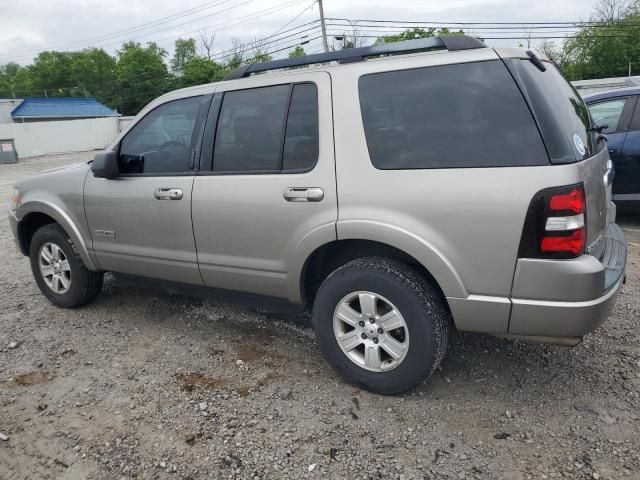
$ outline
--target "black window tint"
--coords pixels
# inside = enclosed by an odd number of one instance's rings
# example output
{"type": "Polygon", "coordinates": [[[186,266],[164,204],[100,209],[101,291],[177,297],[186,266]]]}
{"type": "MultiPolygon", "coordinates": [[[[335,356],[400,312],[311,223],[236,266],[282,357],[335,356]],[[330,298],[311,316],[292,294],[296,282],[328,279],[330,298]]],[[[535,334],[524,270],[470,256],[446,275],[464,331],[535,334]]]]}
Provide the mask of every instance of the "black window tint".
{"type": "Polygon", "coordinates": [[[610,133],[618,131],[619,124],[625,105],[627,98],[618,98],[612,100],[600,102],[589,105],[589,109],[594,123],[599,126],[607,126],[603,129],[603,133],[610,133]]]}
{"type": "Polygon", "coordinates": [[[534,112],[538,120],[552,163],[571,163],[591,156],[604,147],[605,142],[598,142],[596,138],[597,134],[589,131],[591,124],[589,112],[584,102],[577,92],[563,76],[556,66],[548,62],[544,63],[546,70],[541,72],[530,60],[511,59],[507,61],[514,74],[519,78],[530,100],[534,112]]]}
{"type": "Polygon", "coordinates": [[[290,171],[308,170],[314,166],[318,157],[319,148],[318,137],[318,110],[317,89],[314,84],[297,84],[293,88],[287,123],[283,155],[283,170],[290,171]]]}
{"type": "Polygon", "coordinates": [[[169,102],[152,110],[133,127],[122,140],[119,155],[119,167],[121,173],[180,173],[189,171],[193,140],[194,128],[202,98],[198,96],[169,102]]]}
{"type": "Polygon", "coordinates": [[[379,73],[363,76],[359,82],[361,109],[367,142],[372,163],[378,169],[406,169],[542,165],[548,163],[548,157],[533,118],[518,88],[504,65],[499,60],[379,73]]]}
{"type": "Polygon", "coordinates": [[[226,92],[223,99],[216,132],[214,151],[214,171],[279,171],[281,167],[281,152],[285,118],[290,89],[289,84],[245,90],[226,92]]]}

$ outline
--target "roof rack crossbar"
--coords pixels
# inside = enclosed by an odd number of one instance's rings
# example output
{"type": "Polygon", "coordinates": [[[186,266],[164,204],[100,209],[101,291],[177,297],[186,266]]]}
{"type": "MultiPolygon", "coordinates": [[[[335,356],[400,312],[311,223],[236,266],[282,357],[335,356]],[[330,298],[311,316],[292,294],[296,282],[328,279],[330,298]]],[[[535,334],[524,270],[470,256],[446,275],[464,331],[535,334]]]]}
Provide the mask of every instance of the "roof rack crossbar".
{"type": "Polygon", "coordinates": [[[412,40],[335,51],[277,60],[241,66],[225,76],[224,80],[230,80],[244,78],[256,73],[272,70],[296,67],[335,61],[342,63],[349,63],[361,61],[368,57],[383,55],[417,52],[426,50],[445,49],[452,51],[482,48],[487,47],[483,42],[475,38],[464,35],[450,35],[452,36],[435,37],[412,40]]]}

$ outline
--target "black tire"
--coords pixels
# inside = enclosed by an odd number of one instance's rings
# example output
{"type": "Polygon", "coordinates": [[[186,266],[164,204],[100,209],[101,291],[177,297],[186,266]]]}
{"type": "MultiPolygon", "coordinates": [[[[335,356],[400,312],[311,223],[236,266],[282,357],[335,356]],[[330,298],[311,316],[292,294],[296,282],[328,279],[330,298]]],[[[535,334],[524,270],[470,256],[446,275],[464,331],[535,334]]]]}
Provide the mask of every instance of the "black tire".
{"type": "Polygon", "coordinates": [[[71,240],[65,231],[57,224],[47,224],[36,231],[32,238],[30,245],[30,259],[32,272],[39,288],[45,297],[54,305],[64,308],[73,308],[81,306],[93,300],[100,292],[103,282],[103,273],[91,271],[86,268],[81,258],[75,249],[71,240]],[[71,281],[67,291],[63,293],[56,293],[47,285],[40,269],[39,262],[40,248],[47,243],[52,243],[60,247],[69,263],[71,281]]]}
{"type": "Polygon", "coordinates": [[[339,268],[329,275],[322,284],[315,298],[313,309],[313,325],[320,348],[329,363],[349,382],[376,393],[385,394],[397,394],[413,389],[433,373],[444,357],[448,343],[451,318],[449,311],[439,291],[416,271],[400,261],[377,257],[369,257],[352,261],[339,268]],[[378,372],[368,370],[356,364],[342,351],[334,334],[333,325],[334,312],[341,300],[351,292],[368,291],[382,296],[390,301],[403,316],[409,331],[409,341],[407,353],[399,365],[391,370],[378,372]]]}

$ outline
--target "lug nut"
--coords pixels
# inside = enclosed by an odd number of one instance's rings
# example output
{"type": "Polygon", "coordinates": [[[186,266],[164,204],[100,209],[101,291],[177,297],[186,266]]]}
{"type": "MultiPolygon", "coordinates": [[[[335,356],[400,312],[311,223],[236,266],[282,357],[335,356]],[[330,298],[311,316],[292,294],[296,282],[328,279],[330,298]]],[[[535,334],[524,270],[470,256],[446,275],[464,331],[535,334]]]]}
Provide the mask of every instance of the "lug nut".
{"type": "Polygon", "coordinates": [[[381,328],[378,328],[377,331],[379,334],[383,334],[384,332],[385,331],[381,328]]]}
{"type": "Polygon", "coordinates": [[[366,339],[367,337],[368,336],[364,333],[362,333],[361,336],[362,339],[366,339]]]}
{"type": "Polygon", "coordinates": [[[377,344],[379,340],[377,340],[379,339],[374,337],[373,339],[373,343],[376,344],[377,344]]]}
{"type": "Polygon", "coordinates": [[[360,322],[359,320],[359,325],[360,327],[364,327],[365,325],[365,323],[362,319],[360,322]]]}
{"type": "Polygon", "coordinates": [[[375,324],[375,319],[373,318],[369,318],[369,323],[373,324],[374,322],[375,324]]]}

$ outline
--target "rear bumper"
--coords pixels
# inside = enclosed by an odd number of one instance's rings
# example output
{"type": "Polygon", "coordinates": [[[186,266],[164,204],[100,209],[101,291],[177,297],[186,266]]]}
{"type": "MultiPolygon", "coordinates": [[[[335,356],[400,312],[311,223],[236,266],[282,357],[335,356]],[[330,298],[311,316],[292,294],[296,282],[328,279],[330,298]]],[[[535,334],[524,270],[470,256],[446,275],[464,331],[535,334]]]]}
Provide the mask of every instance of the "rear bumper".
{"type": "Polygon", "coordinates": [[[603,239],[605,246],[600,259],[587,255],[568,261],[553,261],[522,259],[518,261],[511,300],[512,304],[508,333],[514,335],[557,337],[579,337],[595,330],[606,320],[624,280],[627,254],[627,248],[621,229],[612,223],[603,239]]]}

